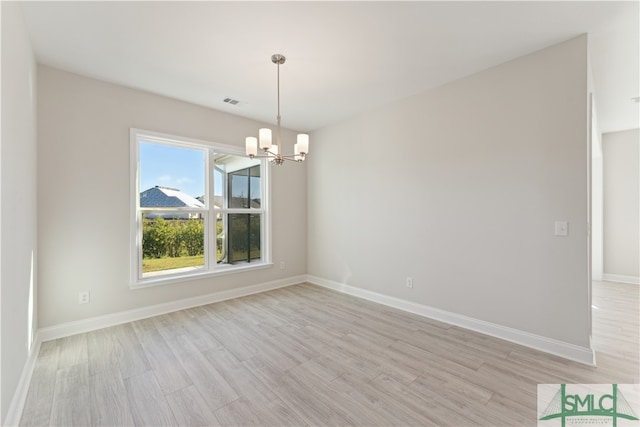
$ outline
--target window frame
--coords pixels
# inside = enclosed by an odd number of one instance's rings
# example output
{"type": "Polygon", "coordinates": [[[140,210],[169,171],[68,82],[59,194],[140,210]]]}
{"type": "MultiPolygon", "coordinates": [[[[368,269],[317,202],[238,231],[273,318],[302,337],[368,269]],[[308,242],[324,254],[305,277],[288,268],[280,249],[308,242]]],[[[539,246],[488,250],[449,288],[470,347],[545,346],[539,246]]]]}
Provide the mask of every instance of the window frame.
{"type": "MultiPolygon", "coordinates": [[[[134,128],[130,128],[130,257],[130,288],[134,289],[173,283],[272,267],[271,250],[271,222],[270,207],[271,191],[270,168],[265,159],[258,159],[261,173],[261,207],[246,209],[215,207],[214,188],[214,167],[216,154],[224,154],[246,158],[243,148],[235,146],[134,128]],[[172,273],[168,269],[166,274],[143,277],[142,268],[142,213],[151,209],[140,207],[140,142],[161,144],[177,147],[200,150],[205,152],[205,208],[157,208],[155,212],[199,213],[203,215],[205,232],[204,241],[204,266],[196,269],[172,273]],[[216,219],[218,214],[226,215],[231,213],[260,214],[261,218],[260,242],[261,258],[246,263],[230,264],[217,264],[216,248],[216,219]]],[[[223,182],[223,187],[228,183],[223,182]]],[[[225,239],[225,245],[229,243],[225,239]]]]}

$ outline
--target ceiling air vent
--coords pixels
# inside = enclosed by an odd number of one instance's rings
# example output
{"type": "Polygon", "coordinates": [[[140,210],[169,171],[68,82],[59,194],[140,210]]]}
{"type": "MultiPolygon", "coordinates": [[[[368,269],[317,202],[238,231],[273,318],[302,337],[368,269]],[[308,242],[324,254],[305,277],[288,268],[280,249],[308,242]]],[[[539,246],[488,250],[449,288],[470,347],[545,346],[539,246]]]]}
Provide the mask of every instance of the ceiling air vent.
{"type": "Polygon", "coordinates": [[[225,98],[223,101],[232,105],[237,105],[239,102],[240,101],[230,98],[225,98]]]}

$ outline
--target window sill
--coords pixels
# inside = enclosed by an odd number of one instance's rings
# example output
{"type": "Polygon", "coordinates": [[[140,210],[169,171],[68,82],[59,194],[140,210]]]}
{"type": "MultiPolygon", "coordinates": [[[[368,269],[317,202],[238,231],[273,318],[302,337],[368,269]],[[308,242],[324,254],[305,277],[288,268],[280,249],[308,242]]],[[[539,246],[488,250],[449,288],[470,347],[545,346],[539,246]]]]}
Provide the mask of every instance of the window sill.
{"type": "Polygon", "coordinates": [[[244,265],[238,265],[219,267],[214,271],[202,271],[202,269],[195,269],[191,268],[187,271],[183,271],[171,274],[159,275],[139,279],[130,284],[130,289],[138,289],[163,285],[172,284],[201,279],[239,273],[270,268],[274,267],[272,262],[265,262],[263,263],[248,263],[244,265]]]}

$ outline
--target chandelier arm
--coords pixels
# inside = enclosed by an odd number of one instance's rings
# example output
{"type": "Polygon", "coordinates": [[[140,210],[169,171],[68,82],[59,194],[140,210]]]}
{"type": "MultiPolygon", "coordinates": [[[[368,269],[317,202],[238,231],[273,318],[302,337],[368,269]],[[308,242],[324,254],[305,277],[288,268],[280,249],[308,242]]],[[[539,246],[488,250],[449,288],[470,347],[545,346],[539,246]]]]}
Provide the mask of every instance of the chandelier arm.
{"type": "Polygon", "coordinates": [[[298,156],[292,155],[286,155],[284,156],[279,156],[279,160],[278,158],[279,163],[277,164],[281,164],[285,161],[290,161],[298,163],[300,163],[304,162],[305,158],[304,156],[300,156],[299,158],[295,158],[298,156]]]}
{"type": "Polygon", "coordinates": [[[253,158],[272,158],[270,159],[281,158],[287,160],[291,160],[298,161],[295,157],[300,157],[304,158],[307,154],[297,154],[285,155],[275,154],[267,150],[267,154],[251,155],[248,157],[253,158]]]}
{"type": "Polygon", "coordinates": [[[271,153],[267,155],[252,155],[248,156],[252,159],[257,158],[265,158],[270,159],[270,162],[280,165],[286,161],[290,161],[298,163],[304,162],[306,156],[302,154],[300,155],[275,155],[271,153]]]}
{"type": "Polygon", "coordinates": [[[266,149],[263,149],[264,154],[251,155],[250,157],[253,158],[274,158],[278,157],[278,154],[272,152],[266,149]]]}

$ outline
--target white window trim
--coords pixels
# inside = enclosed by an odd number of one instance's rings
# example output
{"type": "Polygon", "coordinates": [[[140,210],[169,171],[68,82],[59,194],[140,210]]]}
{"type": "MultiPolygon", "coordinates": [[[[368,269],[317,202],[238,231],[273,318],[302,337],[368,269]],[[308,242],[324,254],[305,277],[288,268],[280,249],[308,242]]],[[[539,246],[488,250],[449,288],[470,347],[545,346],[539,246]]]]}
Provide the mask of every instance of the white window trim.
{"type": "MultiPolygon", "coordinates": [[[[205,233],[205,264],[202,268],[150,277],[142,277],[141,268],[141,239],[142,228],[139,223],[139,195],[140,191],[139,174],[140,159],[139,154],[139,141],[146,141],[208,150],[205,178],[205,191],[210,195],[212,186],[210,169],[213,159],[213,150],[231,155],[244,156],[244,150],[240,147],[162,133],[139,129],[131,127],[130,132],[130,282],[130,288],[135,289],[182,282],[210,277],[239,273],[273,267],[271,255],[271,190],[270,167],[262,158],[261,179],[262,187],[261,220],[261,260],[245,264],[231,264],[217,265],[216,260],[216,250],[208,251],[216,246],[215,232],[210,233],[213,219],[218,211],[231,212],[235,209],[215,209],[212,196],[207,198],[205,233]]],[[[167,208],[166,211],[199,211],[191,208],[167,208]]],[[[244,209],[239,213],[247,213],[244,209]]]]}

